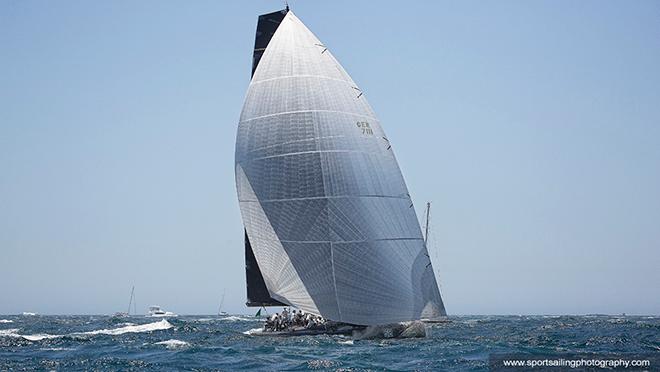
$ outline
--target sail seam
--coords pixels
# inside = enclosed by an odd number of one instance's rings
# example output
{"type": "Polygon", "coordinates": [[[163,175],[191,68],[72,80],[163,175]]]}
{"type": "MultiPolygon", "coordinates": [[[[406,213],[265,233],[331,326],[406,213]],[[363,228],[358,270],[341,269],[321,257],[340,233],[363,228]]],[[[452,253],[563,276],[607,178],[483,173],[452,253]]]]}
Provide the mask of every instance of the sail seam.
{"type": "Polygon", "coordinates": [[[270,149],[276,148],[282,146],[293,144],[306,142],[319,140],[323,139],[342,138],[347,137],[343,135],[336,136],[332,136],[312,137],[299,140],[283,142],[271,145],[261,147],[245,151],[247,154],[265,150],[270,149]]]}
{"type": "Polygon", "coordinates": [[[250,85],[260,84],[260,83],[283,79],[292,78],[309,77],[335,81],[347,83],[354,86],[354,82],[347,80],[334,78],[326,76],[318,75],[314,75],[302,74],[300,75],[291,75],[279,76],[261,80],[255,81],[251,81],[250,85]]]}
{"type": "Polygon", "coordinates": [[[266,199],[262,200],[258,199],[254,200],[246,199],[239,199],[239,202],[256,202],[260,203],[277,202],[308,200],[334,199],[357,198],[379,198],[402,199],[409,199],[405,196],[381,195],[370,195],[336,195],[324,196],[302,197],[296,198],[274,199],[266,199]]]}
{"type": "Polygon", "coordinates": [[[378,152],[373,152],[358,150],[312,150],[308,151],[305,151],[288,153],[258,157],[243,160],[245,162],[249,162],[259,160],[274,158],[290,156],[307,154],[322,153],[353,153],[376,154],[381,154],[378,152]]]}
{"type": "Polygon", "coordinates": [[[422,238],[405,237],[401,238],[388,238],[368,239],[362,240],[340,241],[321,241],[299,240],[280,240],[280,242],[289,243],[319,243],[342,244],[365,243],[386,241],[412,241],[423,240],[422,238]]]}
{"type": "Polygon", "coordinates": [[[336,113],[345,114],[370,118],[377,121],[378,119],[374,116],[357,113],[335,110],[311,109],[313,110],[297,110],[281,112],[277,113],[269,114],[247,119],[241,119],[239,123],[242,123],[263,118],[295,113],[319,112],[336,113]]]}

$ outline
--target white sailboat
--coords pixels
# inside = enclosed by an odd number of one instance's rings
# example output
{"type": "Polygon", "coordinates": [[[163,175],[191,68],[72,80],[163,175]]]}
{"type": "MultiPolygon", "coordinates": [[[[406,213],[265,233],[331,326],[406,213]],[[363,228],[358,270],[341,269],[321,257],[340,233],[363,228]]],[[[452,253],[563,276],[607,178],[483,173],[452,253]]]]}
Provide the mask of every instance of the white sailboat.
{"type": "Polygon", "coordinates": [[[134,291],[135,287],[133,286],[132,285],[131,295],[130,295],[128,307],[126,312],[117,312],[112,315],[112,317],[118,318],[123,317],[128,317],[130,316],[131,306],[133,305],[134,310],[134,314],[136,314],[137,313],[136,308],[135,296],[134,291]]]}
{"type": "MultiPolygon", "coordinates": [[[[429,247],[430,222],[430,216],[431,202],[427,202],[425,212],[426,220],[425,218],[424,237],[424,243],[429,253],[429,261],[431,261],[429,247]]],[[[441,314],[431,318],[421,318],[422,322],[427,323],[445,323],[449,321],[446,314],[441,314]]],[[[434,274],[435,277],[435,271],[434,274]]]]}
{"type": "Polygon", "coordinates": [[[238,198],[245,229],[245,245],[248,306],[290,306],[342,323],[366,326],[435,318],[445,315],[445,310],[413,203],[393,152],[392,146],[361,88],[353,81],[326,46],[287,8],[281,11],[260,15],[257,27],[251,80],[239,122],[236,144],[235,167],[238,198]]]}
{"type": "Polygon", "coordinates": [[[218,310],[218,316],[227,316],[228,314],[227,312],[222,310],[224,302],[225,296],[225,290],[223,290],[223,292],[218,310]]]}

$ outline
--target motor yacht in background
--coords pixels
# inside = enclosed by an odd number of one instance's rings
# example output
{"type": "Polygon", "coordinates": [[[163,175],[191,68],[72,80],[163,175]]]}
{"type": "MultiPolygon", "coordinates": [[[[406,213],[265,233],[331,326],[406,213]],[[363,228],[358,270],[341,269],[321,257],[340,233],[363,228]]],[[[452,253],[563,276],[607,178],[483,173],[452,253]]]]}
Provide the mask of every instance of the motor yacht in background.
{"type": "Polygon", "coordinates": [[[147,316],[150,317],[174,317],[178,315],[174,313],[167,311],[161,309],[160,306],[154,305],[153,305],[149,307],[149,310],[147,316]]]}

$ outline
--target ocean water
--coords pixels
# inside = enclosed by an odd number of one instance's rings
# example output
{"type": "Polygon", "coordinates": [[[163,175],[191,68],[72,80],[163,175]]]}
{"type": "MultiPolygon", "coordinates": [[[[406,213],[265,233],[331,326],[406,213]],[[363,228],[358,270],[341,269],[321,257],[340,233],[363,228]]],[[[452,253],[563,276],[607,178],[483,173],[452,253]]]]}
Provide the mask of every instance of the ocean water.
{"type": "Polygon", "coordinates": [[[249,335],[248,330],[261,327],[261,321],[248,316],[185,316],[163,319],[136,316],[120,320],[105,316],[0,316],[0,370],[181,370],[320,370],[343,371],[374,370],[488,370],[488,354],[496,352],[523,352],[532,354],[555,353],[610,353],[617,352],[655,354],[660,353],[660,317],[645,316],[454,316],[446,323],[429,326],[427,338],[357,340],[343,336],[327,336],[269,337],[249,335]]]}

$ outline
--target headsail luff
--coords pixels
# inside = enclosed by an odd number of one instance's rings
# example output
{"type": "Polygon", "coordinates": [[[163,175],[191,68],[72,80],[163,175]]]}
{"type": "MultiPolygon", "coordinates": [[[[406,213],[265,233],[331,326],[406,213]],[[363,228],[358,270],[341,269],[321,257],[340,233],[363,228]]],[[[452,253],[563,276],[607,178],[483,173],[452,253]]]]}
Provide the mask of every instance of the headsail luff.
{"type": "Polygon", "coordinates": [[[239,124],[236,148],[236,180],[241,211],[252,251],[269,295],[277,301],[319,314],[329,319],[362,325],[381,324],[441,315],[445,312],[416,215],[389,141],[362,92],[323,44],[289,11],[284,17],[260,57],[249,88],[239,124]]]}

